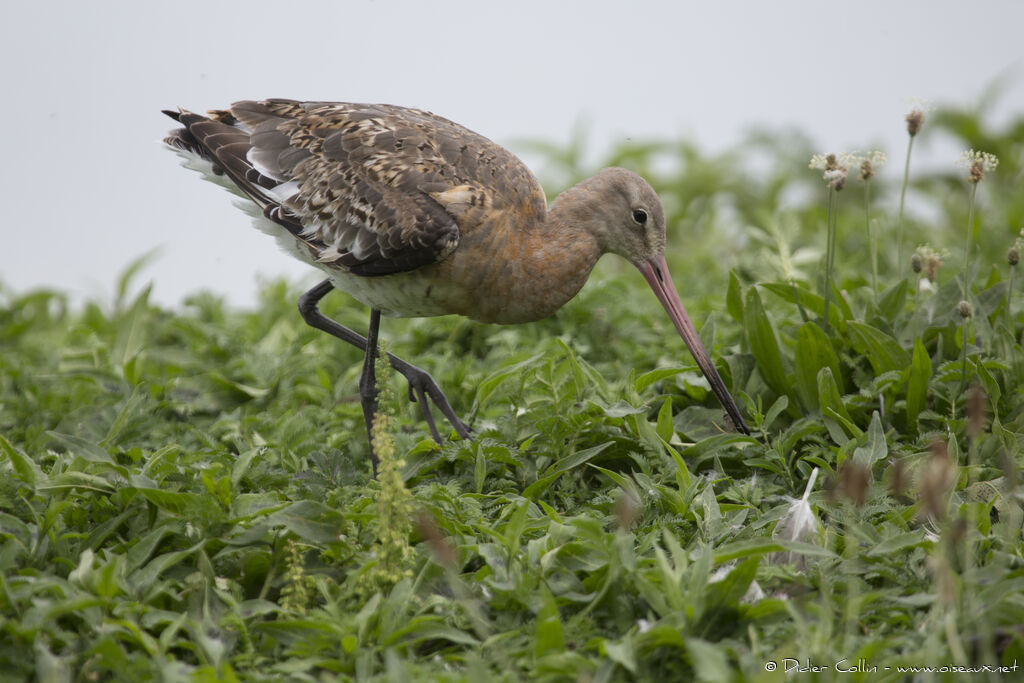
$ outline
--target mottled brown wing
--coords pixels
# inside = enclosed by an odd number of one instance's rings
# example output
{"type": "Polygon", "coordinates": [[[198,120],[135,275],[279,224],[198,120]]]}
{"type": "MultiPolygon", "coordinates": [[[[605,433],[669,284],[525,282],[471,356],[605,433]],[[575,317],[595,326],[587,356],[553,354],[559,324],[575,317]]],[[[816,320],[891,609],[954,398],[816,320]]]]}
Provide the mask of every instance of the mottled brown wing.
{"type": "MultiPolygon", "coordinates": [[[[494,143],[448,120],[423,111],[385,105],[267,100],[238,102],[227,112],[213,112],[210,118],[184,113],[177,115],[189,136],[248,195],[262,207],[266,216],[286,227],[308,245],[315,260],[363,275],[379,275],[406,271],[441,260],[457,247],[460,234],[470,231],[492,212],[544,212],[544,196],[535,178],[516,157],[494,143]]],[[[182,136],[177,146],[188,148],[191,141],[182,136]]]]}

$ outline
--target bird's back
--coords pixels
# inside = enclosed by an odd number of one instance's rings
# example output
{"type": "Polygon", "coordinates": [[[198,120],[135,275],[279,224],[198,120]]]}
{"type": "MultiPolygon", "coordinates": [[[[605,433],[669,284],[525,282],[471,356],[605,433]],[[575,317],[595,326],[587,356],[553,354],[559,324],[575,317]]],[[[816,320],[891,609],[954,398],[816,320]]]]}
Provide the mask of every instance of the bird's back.
{"type": "Polygon", "coordinates": [[[169,145],[213,163],[213,172],[225,175],[262,210],[262,215],[295,239],[294,253],[329,272],[343,273],[347,280],[413,271],[446,259],[473,231],[524,228],[543,220],[547,208],[542,189],[534,176],[511,152],[458,124],[425,111],[395,106],[271,99],[239,102],[227,109],[204,116],[187,112],[166,112],[184,126],[165,139],[169,145]]]}

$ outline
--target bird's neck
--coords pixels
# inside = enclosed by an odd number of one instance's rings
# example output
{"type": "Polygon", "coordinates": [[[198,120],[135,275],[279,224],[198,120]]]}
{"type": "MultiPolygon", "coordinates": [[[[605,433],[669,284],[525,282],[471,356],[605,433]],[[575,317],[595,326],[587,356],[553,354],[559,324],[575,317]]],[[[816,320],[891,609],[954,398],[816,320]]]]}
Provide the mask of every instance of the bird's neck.
{"type": "Polygon", "coordinates": [[[494,216],[494,229],[482,229],[465,236],[449,267],[455,270],[453,278],[465,281],[472,294],[467,302],[466,315],[481,321],[505,324],[528,322],[549,317],[578,293],[585,283],[601,253],[597,240],[569,204],[557,200],[550,211],[535,213],[531,222],[519,221],[522,227],[515,229],[504,227],[516,223],[506,217],[494,216]],[[485,264],[474,262],[463,263],[458,257],[464,246],[466,252],[502,254],[485,264]],[[470,248],[477,239],[481,242],[476,250],[470,248]]]}
{"type": "Polygon", "coordinates": [[[540,319],[551,315],[571,299],[582,289],[603,251],[589,223],[591,219],[584,204],[571,200],[572,188],[556,200],[544,218],[531,230],[519,232],[519,253],[515,260],[520,264],[521,276],[517,280],[515,296],[530,303],[534,319],[540,319]]]}

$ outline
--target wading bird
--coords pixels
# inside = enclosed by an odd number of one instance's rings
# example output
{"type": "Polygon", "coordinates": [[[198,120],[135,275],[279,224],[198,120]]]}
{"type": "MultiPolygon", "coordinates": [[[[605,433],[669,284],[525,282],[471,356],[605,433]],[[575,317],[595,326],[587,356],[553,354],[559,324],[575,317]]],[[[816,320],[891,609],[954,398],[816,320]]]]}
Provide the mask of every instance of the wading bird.
{"type": "MultiPolygon", "coordinates": [[[[326,279],[299,298],[299,310],[308,324],[366,351],[358,389],[368,431],[377,408],[374,369],[380,316],[412,317],[458,314],[487,323],[511,324],[539,320],[552,314],[580,291],[600,256],[611,251],[636,265],[657,296],[735,426],[749,434],[739,410],[702,345],[671,280],[664,256],[666,239],[664,210],[654,190],[643,178],[623,168],[607,168],[560,194],[548,210],[542,186],[524,164],[506,149],[455,123],[425,111],[395,106],[271,99],[242,102],[201,115],[182,110],[163,112],[182,124],[163,140],[187,159],[185,164],[247,199],[241,203],[260,229],[275,236],[286,251],[327,273],[326,279]],[[317,303],[336,286],[371,308],[366,338],[322,315],[317,303]]],[[[434,439],[441,441],[428,402],[432,401],[463,439],[471,436],[430,374],[390,354],[391,365],[409,381],[409,399],[418,402],[434,439]]]]}

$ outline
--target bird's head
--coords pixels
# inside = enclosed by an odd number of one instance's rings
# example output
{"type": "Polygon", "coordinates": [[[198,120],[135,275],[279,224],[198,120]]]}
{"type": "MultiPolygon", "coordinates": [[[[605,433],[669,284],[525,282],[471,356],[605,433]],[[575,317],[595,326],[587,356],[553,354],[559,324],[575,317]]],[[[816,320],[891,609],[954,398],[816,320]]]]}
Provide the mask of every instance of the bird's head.
{"type": "Polygon", "coordinates": [[[711,361],[676,291],[665,260],[666,230],[665,214],[660,200],[650,184],[637,174],[622,168],[607,168],[573,188],[572,193],[582,193],[573,198],[574,208],[587,213],[576,218],[588,224],[602,252],[615,253],[629,260],[643,275],[664,308],[737,429],[745,433],[749,431],[732,397],[711,361]]]}

